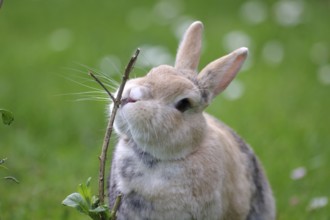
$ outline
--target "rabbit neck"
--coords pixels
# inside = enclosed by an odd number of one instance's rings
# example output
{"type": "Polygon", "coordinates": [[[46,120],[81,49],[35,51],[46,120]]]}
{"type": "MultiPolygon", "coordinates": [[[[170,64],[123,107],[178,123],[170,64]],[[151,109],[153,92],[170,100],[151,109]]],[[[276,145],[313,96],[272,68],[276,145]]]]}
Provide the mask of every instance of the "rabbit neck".
{"type": "Polygon", "coordinates": [[[133,149],[134,153],[139,156],[139,157],[146,165],[151,166],[161,161],[168,161],[179,160],[183,159],[191,154],[192,154],[198,149],[199,143],[195,143],[194,145],[186,146],[173,146],[173,144],[170,145],[172,146],[164,146],[160,141],[157,145],[157,143],[142,143],[142,144],[137,142],[131,138],[128,138],[126,135],[125,140],[128,146],[129,146],[133,149]],[[179,150],[172,150],[174,149],[181,149],[179,150]]]}

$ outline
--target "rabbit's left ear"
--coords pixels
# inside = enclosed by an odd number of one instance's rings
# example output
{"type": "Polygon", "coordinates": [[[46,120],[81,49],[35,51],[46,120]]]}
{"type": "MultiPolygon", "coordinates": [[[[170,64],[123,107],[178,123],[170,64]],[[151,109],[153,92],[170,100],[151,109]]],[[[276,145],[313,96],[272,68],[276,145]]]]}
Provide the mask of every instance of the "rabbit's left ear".
{"type": "Polygon", "coordinates": [[[197,68],[199,63],[201,49],[202,41],[203,24],[199,21],[195,21],[197,22],[192,23],[187,30],[184,35],[177,52],[175,64],[175,68],[180,69],[187,69],[196,71],[197,68]]]}
{"type": "Polygon", "coordinates": [[[202,88],[207,90],[210,94],[209,101],[225,89],[230,83],[234,78],[240,69],[246,58],[248,53],[248,48],[242,47],[225,56],[218,59],[208,64],[198,75],[198,81],[202,88]]]}

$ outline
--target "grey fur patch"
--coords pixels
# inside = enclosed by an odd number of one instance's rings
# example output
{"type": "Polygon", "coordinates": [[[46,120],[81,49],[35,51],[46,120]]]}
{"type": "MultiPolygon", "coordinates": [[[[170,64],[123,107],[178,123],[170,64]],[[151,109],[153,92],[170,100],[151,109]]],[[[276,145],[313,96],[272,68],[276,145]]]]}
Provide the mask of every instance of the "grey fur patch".
{"type": "Polygon", "coordinates": [[[153,204],[142,196],[133,191],[128,194],[123,196],[122,199],[120,207],[117,213],[117,218],[118,220],[125,219],[139,219],[148,220],[150,219],[146,216],[150,216],[150,212],[152,212],[153,208],[153,204]]]}
{"type": "Polygon", "coordinates": [[[152,168],[157,165],[160,160],[156,158],[150,154],[141,150],[138,146],[137,147],[135,143],[133,146],[134,151],[138,157],[148,168],[152,168]]]}
{"type": "Polygon", "coordinates": [[[210,95],[209,91],[208,91],[204,89],[200,89],[202,100],[203,103],[207,103],[207,105],[210,101],[210,95]]]}
{"type": "Polygon", "coordinates": [[[153,208],[152,202],[151,202],[147,200],[142,196],[133,191],[134,192],[129,193],[128,195],[124,196],[124,200],[123,204],[125,204],[131,209],[138,212],[151,211],[153,208]]]}
{"type": "Polygon", "coordinates": [[[135,163],[134,158],[129,157],[125,157],[127,158],[124,158],[119,169],[120,171],[120,175],[124,178],[128,179],[128,181],[130,181],[135,178],[143,176],[143,173],[139,172],[136,172],[136,168],[137,164],[135,163]]]}
{"type": "Polygon", "coordinates": [[[116,200],[116,199],[120,193],[117,189],[117,184],[116,179],[114,173],[115,167],[115,163],[112,163],[111,168],[110,178],[108,180],[108,190],[109,204],[111,209],[113,207],[116,200]]]}
{"type": "Polygon", "coordinates": [[[266,194],[268,190],[268,186],[267,181],[264,175],[263,171],[259,162],[253,151],[251,149],[235,132],[230,129],[230,130],[232,134],[239,146],[241,151],[247,156],[249,160],[249,164],[248,168],[251,173],[253,183],[255,187],[255,190],[252,195],[251,199],[251,203],[250,210],[248,215],[247,220],[263,220],[263,217],[268,210],[267,208],[266,199],[265,201],[266,194]]]}

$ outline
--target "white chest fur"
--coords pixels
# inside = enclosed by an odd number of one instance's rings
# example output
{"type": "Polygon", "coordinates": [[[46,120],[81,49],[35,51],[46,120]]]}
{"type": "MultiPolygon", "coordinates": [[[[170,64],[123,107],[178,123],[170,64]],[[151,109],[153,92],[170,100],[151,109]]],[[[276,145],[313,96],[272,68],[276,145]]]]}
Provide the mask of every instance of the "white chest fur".
{"type": "Polygon", "coordinates": [[[130,210],[124,211],[131,214],[126,214],[126,217],[135,216],[134,218],[139,219],[147,218],[154,219],[211,219],[216,216],[220,216],[221,208],[219,207],[221,194],[218,187],[208,191],[208,193],[203,192],[203,198],[198,195],[201,192],[196,192],[196,188],[199,185],[198,178],[192,178],[191,175],[199,175],[203,173],[203,169],[197,170],[191,170],[195,167],[188,168],[182,160],[168,161],[160,161],[149,154],[139,150],[136,146],[132,146],[119,142],[115,154],[114,163],[117,165],[113,171],[117,182],[117,190],[127,196],[126,202],[123,206],[130,210]],[[134,210],[136,207],[136,214],[134,210]]]}

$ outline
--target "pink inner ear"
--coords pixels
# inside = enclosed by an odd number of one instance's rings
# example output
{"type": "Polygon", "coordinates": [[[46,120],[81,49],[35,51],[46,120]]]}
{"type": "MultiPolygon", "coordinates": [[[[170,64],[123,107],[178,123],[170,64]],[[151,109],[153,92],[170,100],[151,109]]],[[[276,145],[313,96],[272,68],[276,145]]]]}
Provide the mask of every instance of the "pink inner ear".
{"type": "Polygon", "coordinates": [[[237,56],[233,63],[232,63],[223,75],[221,80],[216,90],[220,90],[216,92],[218,93],[222,91],[227,88],[227,87],[230,83],[235,77],[243,64],[246,57],[246,55],[241,55],[237,56]]]}
{"type": "Polygon", "coordinates": [[[247,48],[240,48],[231,53],[212,62],[205,67],[198,76],[199,79],[204,86],[212,93],[214,97],[224,90],[236,76],[247,56],[248,50],[247,48]]]}

